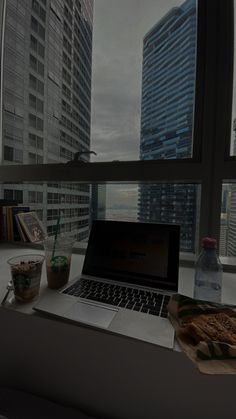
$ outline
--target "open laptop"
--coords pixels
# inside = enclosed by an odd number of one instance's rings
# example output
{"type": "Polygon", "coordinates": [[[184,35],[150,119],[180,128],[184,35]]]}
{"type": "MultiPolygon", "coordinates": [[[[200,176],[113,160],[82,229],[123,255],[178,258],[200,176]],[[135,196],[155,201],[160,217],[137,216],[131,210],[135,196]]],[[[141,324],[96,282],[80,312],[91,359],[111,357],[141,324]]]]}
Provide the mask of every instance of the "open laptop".
{"type": "Polygon", "coordinates": [[[58,291],[48,291],[37,303],[33,308],[38,311],[91,326],[156,344],[173,349],[174,341],[174,330],[168,318],[167,305],[171,294],[178,291],[179,244],[180,236],[180,226],[174,225],[119,221],[95,220],[92,225],[81,275],[58,291]]]}

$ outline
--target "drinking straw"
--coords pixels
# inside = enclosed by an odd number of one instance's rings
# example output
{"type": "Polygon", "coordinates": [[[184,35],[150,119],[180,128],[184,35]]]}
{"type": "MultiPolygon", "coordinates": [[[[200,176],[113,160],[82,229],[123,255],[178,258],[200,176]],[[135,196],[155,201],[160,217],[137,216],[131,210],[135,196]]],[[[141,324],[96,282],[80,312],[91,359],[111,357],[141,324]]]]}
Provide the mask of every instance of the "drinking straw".
{"type": "Polygon", "coordinates": [[[54,240],[53,247],[52,258],[53,260],[54,256],[56,248],[56,244],[58,233],[60,229],[60,221],[61,215],[60,213],[57,220],[56,229],[54,240]]]}

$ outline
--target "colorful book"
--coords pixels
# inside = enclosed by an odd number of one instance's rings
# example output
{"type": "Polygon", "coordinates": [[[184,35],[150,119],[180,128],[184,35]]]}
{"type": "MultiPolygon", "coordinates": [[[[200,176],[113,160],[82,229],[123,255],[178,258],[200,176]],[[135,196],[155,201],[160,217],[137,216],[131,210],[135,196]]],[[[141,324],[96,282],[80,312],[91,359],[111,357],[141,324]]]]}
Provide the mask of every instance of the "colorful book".
{"type": "Polygon", "coordinates": [[[25,235],[31,243],[32,242],[39,242],[43,241],[46,236],[45,228],[44,227],[42,223],[39,219],[36,213],[32,211],[28,212],[15,214],[18,219],[22,229],[25,235]]]}
{"type": "MultiPolygon", "coordinates": [[[[21,206],[23,207],[17,206],[19,207],[11,207],[12,225],[13,232],[12,230],[13,240],[15,241],[19,241],[23,239],[22,238],[21,233],[19,227],[17,223],[16,214],[30,212],[30,207],[26,206],[21,206]]],[[[23,241],[27,241],[25,240],[23,240],[23,241]]]]}
{"type": "Polygon", "coordinates": [[[20,236],[20,240],[24,242],[28,242],[29,241],[24,232],[19,221],[17,217],[15,217],[15,219],[18,230],[20,236]]]}

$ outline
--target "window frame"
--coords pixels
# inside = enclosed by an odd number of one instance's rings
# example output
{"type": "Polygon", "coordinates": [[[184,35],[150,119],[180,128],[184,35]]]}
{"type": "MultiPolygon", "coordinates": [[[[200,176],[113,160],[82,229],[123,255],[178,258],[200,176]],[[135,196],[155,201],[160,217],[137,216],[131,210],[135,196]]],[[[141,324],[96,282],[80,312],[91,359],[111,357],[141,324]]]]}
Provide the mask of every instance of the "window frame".
{"type": "Polygon", "coordinates": [[[193,149],[192,158],[171,160],[97,162],[92,163],[74,162],[56,164],[0,166],[0,182],[68,182],[72,181],[86,183],[110,183],[114,182],[135,183],[147,182],[192,183],[201,185],[200,218],[198,232],[200,238],[206,235],[213,235],[219,242],[220,236],[220,219],[222,186],[225,181],[231,182],[236,180],[236,157],[230,155],[233,70],[234,26],[234,20],[233,16],[234,4],[233,0],[225,2],[218,0],[198,0],[197,26],[196,85],[193,142],[193,149]]]}

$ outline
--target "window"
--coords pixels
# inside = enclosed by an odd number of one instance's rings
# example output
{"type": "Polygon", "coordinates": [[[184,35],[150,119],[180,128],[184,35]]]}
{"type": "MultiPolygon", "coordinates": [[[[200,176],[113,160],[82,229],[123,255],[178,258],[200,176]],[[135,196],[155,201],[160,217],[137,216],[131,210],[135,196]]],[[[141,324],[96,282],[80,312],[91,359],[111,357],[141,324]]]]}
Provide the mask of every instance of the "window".
{"type": "Polygon", "coordinates": [[[34,89],[36,91],[42,95],[44,95],[44,83],[31,74],[29,76],[29,84],[30,88],[34,89]]]}
{"type": "Polygon", "coordinates": [[[43,162],[43,158],[42,156],[35,153],[30,152],[28,155],[29,164],[42,164],[43,162]]]}
{"type": "Polygon", "coordinates": [[[66,50],[70,55],[72,50],[70,42],[67,40],[65,36],[63,38],[63,45],[66,50]]]}
{"type": "Polygon", "coordinates": [[[31,68],[36,72],[43,77],[44,75],[44,64],[43,64],[31,54],[30,55],[30,68],[31,68]]]}
{"type": "Polygon", "coordinates": [[[64,80],[70,85],[71,83],[71,77],[68,71],[67,71],[64,67],[62,71],[63,79],[64,80]]]}
{"type": "MultiPolygon", "coordinates": [[[[98,0],[93,11],[89,1],[73,1],[73,9],[68,1],[58,2],[57,30],[42,20],[38,13],[43,3],[39,0],[32,3],[31,27],[29,33],[33,38],[29,55],[31,71],[24,85],[30,88],[23,97],[29,97],[30,109],[23,115],[29,115],[29,121],[9,120],[9,115],[4,111],[4,128],[19,134],[26,151],[25,165],[29,159],[37,164],[39,155],[47,163],[29,174],[26,168],[12,165],[0,167],[1,178],[7,178],[8,182],[33,181],[47,182],[43,196],[51,205],[72,204],[79,205],[81,219],[65,222],[67,229],[79,221],[79,228],[88,223],[89,206],[81,197],[92,199],[90,194],[93,182],[107,183],[107,205],[109,189],[109,217],[127,203],[127,211],[135,210],[137,219],[181,223],[180,216],[185,215],[185,232],[182,228],[182,250],[193,252],[198,246],[199,238],[209,234],[221,239],[220,248],[227,257],[227,235],[230,230],[228,222],[233,227],[233,205],[236,159],[233,151],[235,132],[234,95],[232,91],[234,63],[233,15],[234,1],[198,0],[155,2],[139,2],[139,8],[135,9],[133,0],[128,1],[125,8],[121,8],[119,2],[107,2],[106,15],[98,0]],[[76,152],[81,152],[81,159],[92,164],[78,164],[78,170],[57,164],[71,160],[76,152]],[[38,47],[40,43],[48,53],[49,60],[45,68],[38,47]],[[80,178],[88,190],[75,192],[71,189],[80,178]],[[60,47],[60,54],[56,54],[54,45],[60,47]],[[98,154],[89,156],[88,151],[94,151],[98,154]],[[51,81],[56,75],[57,83],[51,81]],[[227,211],[231,211],[229,219],[227,211]],[[57,186],[47,186],[52,183],[57,186]]],[[[4,71],[21,72],[21,62],[16,61],[16,67],[12,69],[12,52],[6,42],[4,71]]],[[[12,97],[5,87],[4,94],[5,103],[11,103],[17,100],[16,91],[12,97]]],[[[8,142],[4,132],[3,146],[16,148],[14,143],[8,142]]],[[[85,239],[88,232],[78,229],[78,237],[85,239]]],[[[58,208],[43,208],[43,218],[50,211],[58,208]]],[[[52,232],[55,225],[50,224],[48,228],[52,232]]],[[[10,157],[10,150],[3,150],[10,157]]]]}
{"type": "Polygon", "coordinates": [[[13,161],[14,157],[14,150],[13,148],[8,146],[4,146],[4,160],[13,161]]]}
{"type": "Polygon", "coordinates": [[[4,146],[4,160],[14,162],[22,163],[23,161],[23,154],[22,150],[15,148],[7,146],[4,146]]]}
{"type": "Polygon", "coordinates": [[[29,94],[29,103],[30,107],[31,107],[37,111],[43,113],[44,108],[44,104],[42,100],[31,94],[29,94]]]}
{"type": "Polygon", "coordinates": [[[43,125],[43,120],[35,115],[31,114],[29,114],[29,126],[36,129],[40,131],[43,131],[44,123],[43,125]]]}
{"type": "Polygon", "coordinates": [[[44,58],[45,53],[45,49],[43,45],[33,36],[31,34],[30,41],[30,46],[34,52],[35,51],[40,57],[44,58]]]}
{"type": "Polygon", "coordinates": [[[66,6],[65,4],[64,9],[64,15],[67,19],[70,24],[72,24],[72,16],[67,7],[66,6]]]}
{"type": "Polygon", "coordinates": [[[45,40],[45,30],[43,26],[32,16],[31,17],[31,28],[41,39],[45,40]]]}
{"type": "Polygon", "coordinates": [[[29,204],[39,204],[43,202],[43,193],[41,192],[33,191],[29,191],[28,194],[28,198],[29,204]]]}
{"type": "Polygon", "coordinates": [[[70,40],[72,40],[72,31],[66,21],[65,20],[63,24],[64,26],[64,30],[70,40]]]}
{"type": "Polygon", "coordinates": [[[43,150],[43,138],[35,134],[31,133],[29,133],[29,145],[35,148],[37,148],[43,150]]]}
{"type": "Polygon", "coordinates": [[[15,200],[20,204],[24,203],[23,202],[23,191],[21,190],[9,189],[5,189],[4,187],[4,199],[9,200],[15,200]]]}
{"type": "Polygon", "coordinates": [[[70,71],[71,69],[71,61],[69,57],[67,56],[65,52],[63,52],[63,63],[67,66],[70,71]]]}
{"type": "Polygon", "coordinates": [[[32,9],[40,18],[44,23],[46,19],[46,13],[43,7],[41,7],[41,6],[37,0],[32,0],[32,9]]]}
{"type": "Polygon", "coordinates": [[[62,91],[66,98],[67,97],[69,100],[71,97],[71,92],[69,88],[64,84],[62,84],[62,91]]]}

